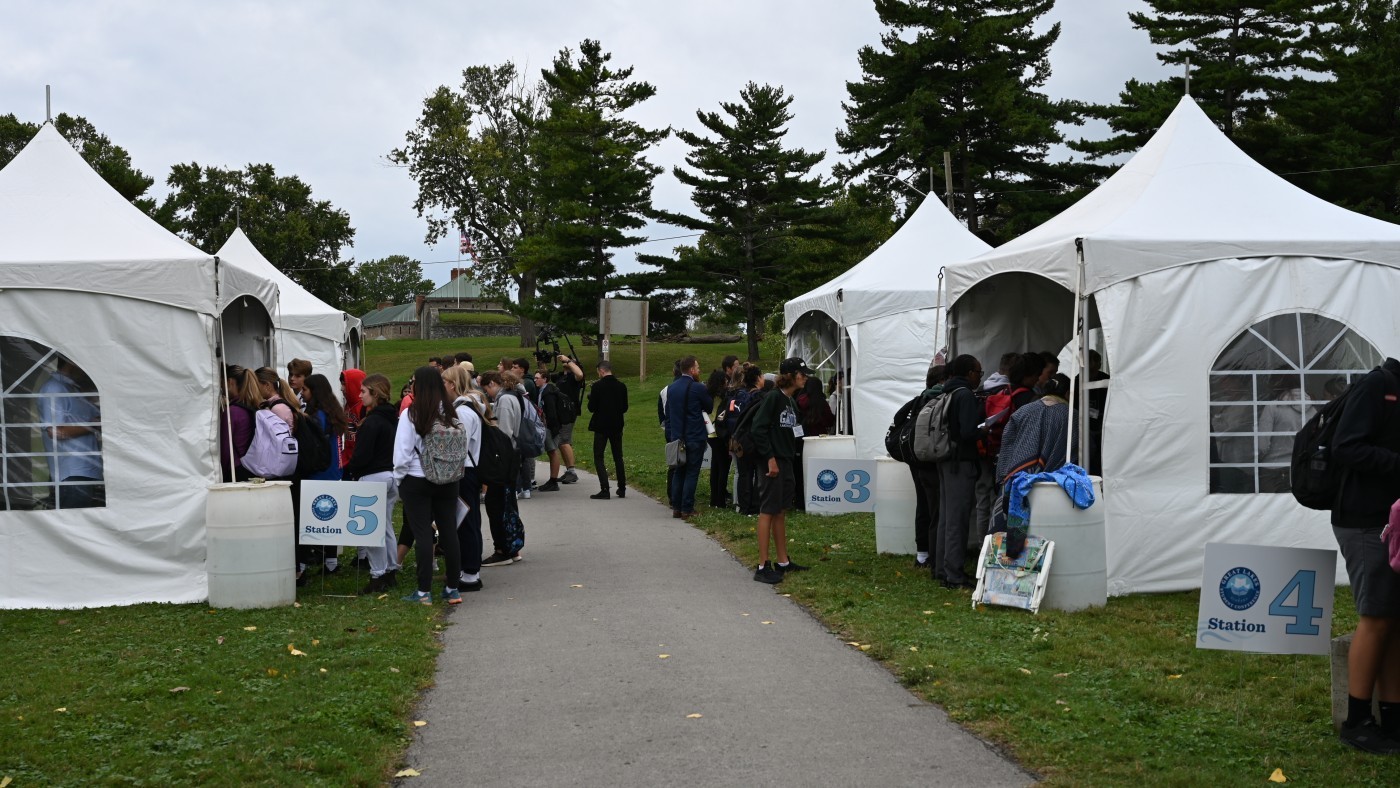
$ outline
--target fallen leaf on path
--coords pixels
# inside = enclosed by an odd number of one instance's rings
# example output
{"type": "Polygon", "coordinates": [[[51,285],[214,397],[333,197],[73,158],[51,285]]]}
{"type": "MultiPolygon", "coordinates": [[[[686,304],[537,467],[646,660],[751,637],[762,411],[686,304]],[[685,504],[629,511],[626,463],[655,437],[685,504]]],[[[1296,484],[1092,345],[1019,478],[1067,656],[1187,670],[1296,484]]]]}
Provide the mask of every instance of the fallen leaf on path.
{"type": "MultiPolygon", "coordinates": [[[[1279,783],[1284,783],[1289,782],[1280,768],[1276,768],[1268,779],[1270,782],[1279,783]]],[[[0,788],[3,788],[3,784],[0,784],[0,788]]]]}
{"type": "Polygon", "coordinates": [[[328,670],[325,668],[320,668],[319,672],[325,674],[323,673],[328,673],[328,670]]]}
{"type": "Polygon", "coordinates": [[[869,644],[864,644],[859,646],[860,651],[868,651],[873,647],[869,644]]]}
{"type": "Polygon", "coordinates": [[[4,779],[0,779],[0,788],[5,788],[12,783],[12,779],[9,775],[2,778],[4,779]]]}
{"type": "Polygon", "coordinates": [[[278,669],[271,668],[267,668],[267,674],[271,677],[276,677],[279,673],[278,669]]]}
{"type": "Polygon", "coordinates": [[[699,719],[703,717],[703,715],[698,713],[695,713],[687,715],[687,719],[699,719]]]}
{"type": "Polygon", "coordinates": [[[919,650],[917,646],[910,646],[909,649],[912,652],[918,652],[918,649],[919,650]]]}
{"type": "Polygon", "coordinates": [[[761,624],[766,625],[770,625],[774,623],[774,622],[770,620],[766,620],[761,622],[761,624]]]}
{"type": "Polygon", "coordinates": [[[857,641],[850,641],[846,644],[855,647],[859,647],[861,644],[857,641]]]}
{"type": "Polygon", "coordinates": [[[319,639],[313,639],[311,642],[313,646],[318,646],[321,644],[320,643],[319,639]]]}
{"type": "Polygon", "coordinates": [[[301,603],[297,602],[294,602],[294,608],[298,608],[302,607],[301,603]]]}
{"type": "Polygon", "coordinates": [[[945,602],[944,605],[945,606],[951,607],[952,605],[952,603],[945,602]]]}
{"type": "Polygon", "coordinates": [[[388,594],[382,594],[376,598],[378,599],[376,600],[383,600],[388,598],[388,594]]]}
{"type": "Polygon", "coordinates": [[[216,644],[221,645],[224,643],[225,639],[223,636],[218,636],[216,639],[216,644]]]}
{"type": "Polygon", "coordinates": [[[582,588],[585,587],[581,584],[573,584],[569,587],[574,588],[582,588]]]}
{"type": "Polygon", "coordinates": [[[186,686],[179,686],[169,690],[171,694],[176,693],[181,693],[189,691],[190,688],[186,686]]]}
{"type": "Polygon", "coordinates": [[[925,610],[924,612],[923,610],[923,615],[930,615],[934,614],[935,611],[931,610],[925,610]]]}
{"type": "Polygon", "coordinates": [[[422,774],[413,768],[407,768],[397,772],[395,775],[396,778],[407,778],[420,776],[422,774]]]}
{"type": "Polygon", "coordinates": [[[1026,675],[1032,675],[1032,671],[1023,667],[1018,669],[1020,670],[1019,671],[1026,675]]]}
{"type": "Polygon", "coordinates": [[[1065,701],[1058,699],[1054,702],[1058,705],[1067,705],[1065,701]]]}
{"type": "Polygon", "coordinates": [[[658,655],[659,659],[666,659],[670,658],[671,654],[660,654],[658,655]]]}
{"type": "Polygon", "coordinates": [[[255,626],[248,626],[243,628],[245,632],[246,631],[256,631],[257,627],[255,626]]]}
{"type": "Polygon", "coordinates": [[[1173,675],[1168,675],[1167,678],[1170,679],[1178,679],[1182,678],[1182,674],[1175,674],[1173,675]]]}
{"type": "Polygon", "coordinates": [[[290,655],[295,656],[306,656],[306,653],[300,650],[295,648],[294,644],[288,644],[288,650],[290,655]]]}
{"type": "Polygon", "coordinates": [[[390,666],[389,671],[394,673],[398,673],[401,671],[397,668],[395,667],[391,667],[390,666]]]}
{"type": "Polygon", "coordinates": [[[416,727],[423,727],[428,724],[425,720],[415,720],[412,724],[416,727]]]}
{"type": "Polygon", "coordinates": [[[67,712],[67,708],[65,707],[60,707],[53,710],[57,713],[65,713],[67,712]]]}
{"type": "Polygon", "coordinates": [[[744,612],[740,614],[742,615],[741,616],[747,617],[751,615],[750,613],[744,612]]]}

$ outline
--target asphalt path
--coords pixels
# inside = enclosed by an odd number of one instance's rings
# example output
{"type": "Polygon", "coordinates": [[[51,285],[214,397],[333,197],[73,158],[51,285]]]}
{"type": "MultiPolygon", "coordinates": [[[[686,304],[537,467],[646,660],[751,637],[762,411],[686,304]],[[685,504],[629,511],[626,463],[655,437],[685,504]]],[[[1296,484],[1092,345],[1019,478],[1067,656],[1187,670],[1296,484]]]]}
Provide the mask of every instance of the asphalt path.
{"type": "Polygon", "coordinates": [[[632,490],[625,499],[589,500],[599,487],[595,477],[580,473],[580,482],[519,502],[527,538],[521,563],[483,569],[483,587],[450,612],[434,687],[426,692],[414,717],[421,721],[405,761],[421,775],[401,784],[416,786],[911,785],[1026,785],[1035,778],[902,687],[882,666],[838,639],[776,587],[752,581],[752,572],[701,531],[671,517],[669,508],[632,490]]]}

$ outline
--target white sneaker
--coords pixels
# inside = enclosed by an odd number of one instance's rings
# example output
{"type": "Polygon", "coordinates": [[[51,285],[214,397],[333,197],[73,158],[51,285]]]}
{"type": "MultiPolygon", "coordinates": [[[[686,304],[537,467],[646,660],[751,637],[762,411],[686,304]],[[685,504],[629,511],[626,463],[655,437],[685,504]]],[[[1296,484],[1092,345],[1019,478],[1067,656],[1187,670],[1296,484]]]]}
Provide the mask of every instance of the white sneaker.
{"type": "Polygon", "coordinates": [[[532,491],[527,489],[521,492],[520,497],[524,499],[532,499],[532,491]]]}

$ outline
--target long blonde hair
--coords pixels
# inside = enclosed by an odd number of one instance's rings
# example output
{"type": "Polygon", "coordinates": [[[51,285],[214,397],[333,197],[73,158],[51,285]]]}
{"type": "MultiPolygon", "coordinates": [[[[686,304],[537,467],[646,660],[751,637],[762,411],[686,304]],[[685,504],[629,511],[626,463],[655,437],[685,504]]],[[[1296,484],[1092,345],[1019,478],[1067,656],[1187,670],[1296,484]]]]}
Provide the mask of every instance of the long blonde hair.
{"type": "Polygon", "coordinates": [[[254,373],[258,382],[272,384],[278,395],[283,399],[296,416],[301,416],[300,401],[297,395],[291,388],[289,384],[279,376],[276,371],[268,367],[261,367],[254,373]]]}

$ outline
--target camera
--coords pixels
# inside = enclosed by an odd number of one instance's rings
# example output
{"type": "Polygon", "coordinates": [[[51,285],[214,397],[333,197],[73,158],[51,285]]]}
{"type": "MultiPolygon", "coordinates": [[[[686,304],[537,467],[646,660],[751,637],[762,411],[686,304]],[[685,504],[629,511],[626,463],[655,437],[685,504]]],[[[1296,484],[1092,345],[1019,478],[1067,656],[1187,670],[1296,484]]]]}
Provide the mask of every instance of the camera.
{"type": "Polygon", "coordinates": [[[567,333],[559,331],[553,326],[546,325],[539,327],[536,337],[536,349],[533,354],[536,361],[537,369],[548,369],[553,372],[558,370],[558,359],[561,354],[560,340],[562,339],[570,351],[569,356],[572,360],[577,360],[575,352],[567,333]]]}

